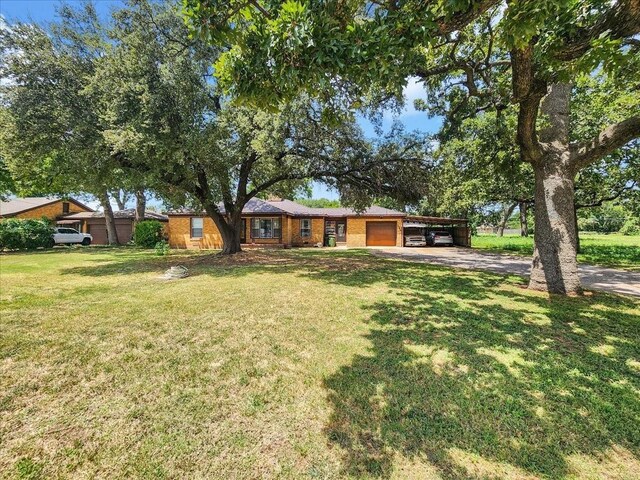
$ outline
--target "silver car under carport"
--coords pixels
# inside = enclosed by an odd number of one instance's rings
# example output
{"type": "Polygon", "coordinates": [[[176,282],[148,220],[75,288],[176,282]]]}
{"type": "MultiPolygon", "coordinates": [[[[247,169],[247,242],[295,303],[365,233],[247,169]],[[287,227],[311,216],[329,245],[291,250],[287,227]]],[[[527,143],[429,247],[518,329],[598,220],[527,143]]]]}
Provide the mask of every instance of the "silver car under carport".
{"type": "Polygon", "coordinates": [[[471,230],[467,219],[421,216],[407,216],[403,222],[404,246],[425,246],[429,232],[436,231],[446,231],[450,233],[453,238],[454,245],[467,247],[471,247],[471,230]],[[419,237],[424,238],[424,244],[419,237]]]}

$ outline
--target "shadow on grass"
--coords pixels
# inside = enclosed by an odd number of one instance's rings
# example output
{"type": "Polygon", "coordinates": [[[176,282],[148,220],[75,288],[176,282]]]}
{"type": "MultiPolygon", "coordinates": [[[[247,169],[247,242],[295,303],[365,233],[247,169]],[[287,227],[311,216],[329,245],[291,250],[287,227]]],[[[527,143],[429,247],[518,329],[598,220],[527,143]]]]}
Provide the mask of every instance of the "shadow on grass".
{"type": "Polygon", "coordinates": [[[241,276],[253,273],[287,274],[361,290],[378,283],[389,286],[389,294],[364,306],[370,323],[370,349],[324,380],[332,413],[325,430],[329,443],[342,448],[344,476],[390,478],[397,456],[426,461],[444,478],[492,477],[497,478],[537,476],[559,478],[571,472],[570,455],[585,455],[597,458],[613,447],[625,449],[637,462],[640,457],[640,333],[639,303],[631,299],[600,294],[577,298],[550,297],[522,290],[522,278],[380,259],[364,251],[256,251],[230,257],[207,254],[161,257],[138,257],[124,254],[107,263],[67,269],[68,273],[87,275],[125,274],[124,266],[130,263],[131,272],[158,271],[175,264],[187,265],[192,275],[241,276]]]}
{"type": "Polygon", "coordinates": [[[397,455],[427,461],[443,478],[521,478],[531,475],[556,478],[569,474],[568,456],[581,454],[598,457],[615,445],[640,456],[640,431],[637,427],[640,411],[638,364],[628,364],[640,360],[640,318],[635,301],[603,295],[581,298],[546,297],[517,291],[518,287],[501,288],[502,281],[495,275],[434,276],[431,269],[417,270],[409,277],[394,275],[393,270],[403,268],[391,266],[390,284],[398,290],[398,300],[376,302],[367,307],[373,327],[368,336],[372,348],[325,380],[333,410],[326,432],[330,442],[344,449],[344,475],[389,478],[397,455]]]}
{"type": "MultiPolygon", "coordinates": [[[[222,276],[241,276],[260,271],[283,273],[318,271],[323,270],[353,272],[364,268],[369,269],[379,263],[364,250],[353,250],[338,252],[329,252],[325,250],[248,250],[232,256],[222,255],[215,251],[199,251],[173,250],[169,256],[156,256],[149,250],[122,249],[109,256],[87,259],[84,263],[88,265],[65,268],[61,273],[86,276],[104,276],[154,272],[160,274],[171,266],[181,265],[187,267],[191,276],[205,275],[222,276]]],[[[377,281],[383,280],[382,275],[377,275],[377,281]]],[[[358,283],[358,278],[353,278],[354,285],[358,283]]]]}

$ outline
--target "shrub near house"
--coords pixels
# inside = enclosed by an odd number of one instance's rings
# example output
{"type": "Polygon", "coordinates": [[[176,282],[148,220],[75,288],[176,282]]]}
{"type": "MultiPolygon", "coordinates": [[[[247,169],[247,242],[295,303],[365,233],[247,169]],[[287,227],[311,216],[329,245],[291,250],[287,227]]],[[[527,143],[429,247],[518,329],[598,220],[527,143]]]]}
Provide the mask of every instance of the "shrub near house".
{"type": "Polygon", "coordinates": [[[138,246],[145,248],[154,248],[158,242],[163,241],[163,227],[162,223],[156,220],[146,220],[135,224],[134,243],[138,246]]]}
{"type": "Polygon", "coordinates": [[[51,247],[53,243],[53,236],[54,230],[50,223],[45,219],[39,220],[10,218],[0,222],[0,250],[27,250],[40,248],[51,247]]]}

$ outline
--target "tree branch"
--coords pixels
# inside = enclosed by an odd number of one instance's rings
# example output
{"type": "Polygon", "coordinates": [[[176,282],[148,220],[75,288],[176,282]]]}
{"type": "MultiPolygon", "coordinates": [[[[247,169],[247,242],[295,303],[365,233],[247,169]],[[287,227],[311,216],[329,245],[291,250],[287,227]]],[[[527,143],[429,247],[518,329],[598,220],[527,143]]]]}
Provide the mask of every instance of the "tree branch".
{"type": "Polygon", "coordinates": [[[605,202],[609,202],[618,199],[622,194],[635,188],[636,182],[634,181],[630,184],[622,187],[610,195],[606,197],[602,197],[592,202],[588,203],[576,203],[575,206],[576,209],[596,207],[601,206],[605,202]]]}
{"type": "Polygon", "coordinates": [[[609,31],[609,38],[614,39],[622,39],[633,36],[640,33],[640,0],[618,0],[609,11],[601,15],[601,19],[591,26],[577,29],[570,38],[566,38],[562,47],[554,53],[555,58],[562,61],[570,61],[581,57],[591,48],[592,42],[603,34],[609,31]]]}
{"type": "Polygon", "coordinates": [[[575,169],[580,169],[609,154],[634,139],[640,137],[640,116],[635,116],[618,123],[610,126],[601,132],[594,138],[586,142],[576,143],[571,146],[572,154],[572,164],[575,169]]]}
{"type": "Polygon", "coordinates": [[[490,8],[499,4],[501,0],[483,0],[477,3],[471,2],[471,7],[466,10],[458,12],[445,19],[437,20],[438,30],[441,35],[445,35],[462,29],[474,20],[489,10],[490,8]]]}
{"type": "Polygon", "coordinates": [[[522,160],[533,164],[541,155],[541,149],[536,132],[536,122],[541,100],[546,92],[546,84],[535,79],[533,63],[533,50],[534,42],[532,41],[525,49],[515,49],[511,51],[512,75],[512,87],[514,95],[514,101],[519,104],[517,132],[518,143],[521,148],[522,160]]]}

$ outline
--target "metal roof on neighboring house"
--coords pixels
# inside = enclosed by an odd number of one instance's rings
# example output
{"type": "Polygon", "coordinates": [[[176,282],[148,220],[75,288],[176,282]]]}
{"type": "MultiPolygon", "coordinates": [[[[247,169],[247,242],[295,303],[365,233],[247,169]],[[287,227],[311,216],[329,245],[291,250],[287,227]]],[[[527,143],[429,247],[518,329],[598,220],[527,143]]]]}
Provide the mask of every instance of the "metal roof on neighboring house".
{"type": "Polygon", "coordinates": [[[92,209],[72,198],[65,199],[58,197],[26,197],[22,198],[16,198],[6,201],[0,201],[0,217],[6,217],[15,215],[27,211],[42,207],[62,200],[73,203],[89,211],[93,211],[92,209]]]}
{"type": "MultiPolygon", "coordinates": [[[[264,200],[253,198],[247,203],[243,209],[243,214],[287,214],[293,216],[312,216],[333,217],[356,216],[391,216],[395,217],[407,215],[405,213],[377,206],[372,206],[360,213],[350,208],[313,208],[305,206],[293,201],[285,199],[269,200],[264,200]]],[[[193,210],[185,209],[179,209],[166,212],[168,216],[191,215],[205,215],[205,212],[197,212],[193,210]]],[[[218,207],[223,214],[224,212],[224,206],[220,203],[218,207]]]]}
{"type": "MultiPolygon", "coordinates": [[[[94,218],[104,218],[104,212],[77,212],[79,213],[70,214],[63,217],[64,220],[80,220],[94,218]]],[[[135,218],[135,209],[131,208],[132,209],[118,210],[113,212],[116,219],[128,218],[133,219],[135,218]]],[[[146,211],[144,219],[149,220],[168,221],[167,215],[165,215],[150,211],[146,211]]]]}

